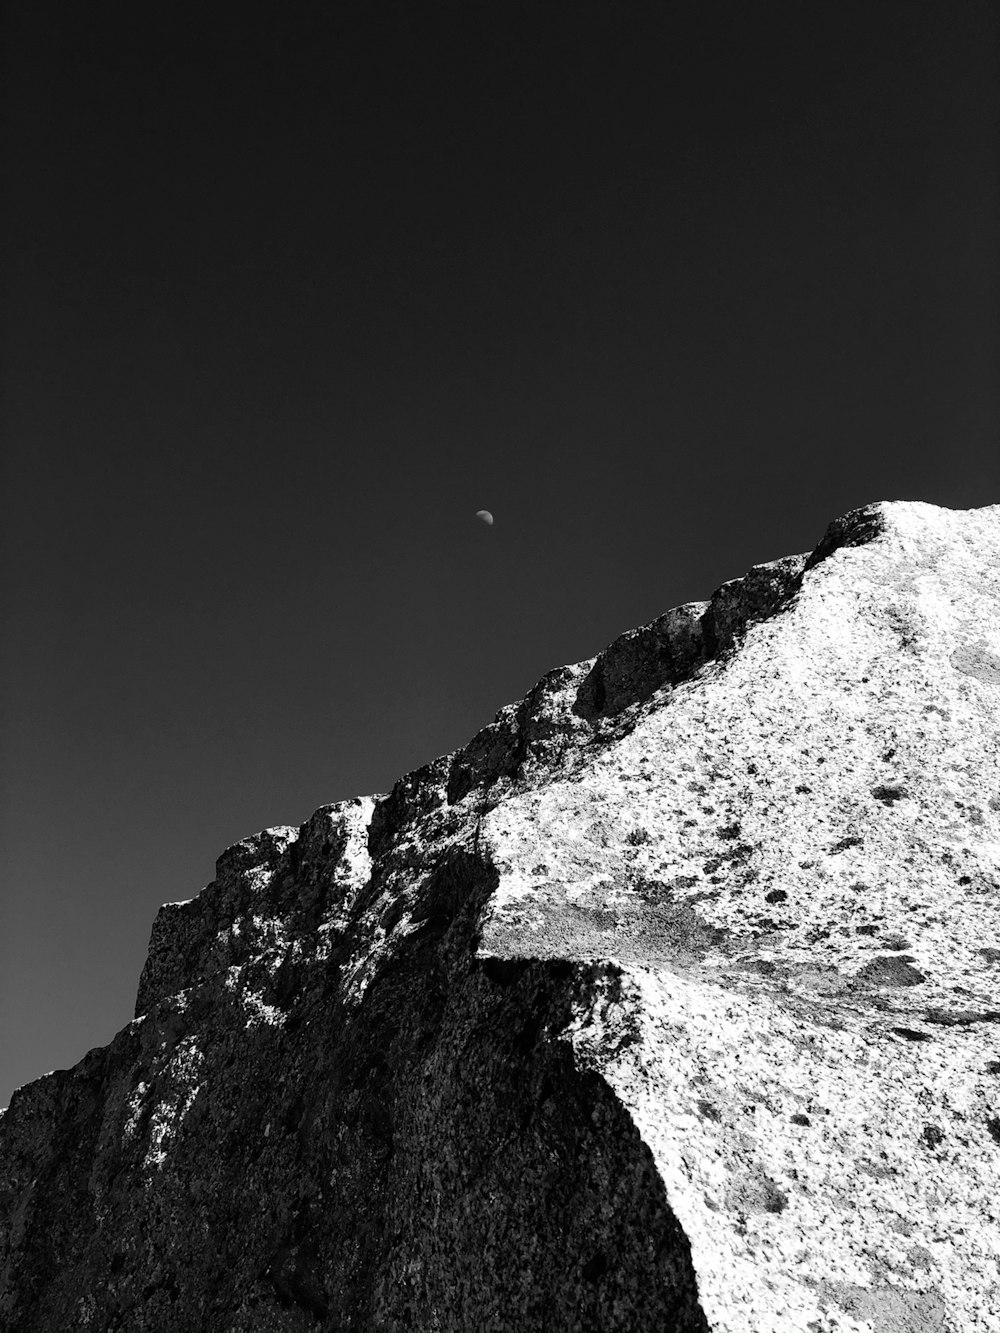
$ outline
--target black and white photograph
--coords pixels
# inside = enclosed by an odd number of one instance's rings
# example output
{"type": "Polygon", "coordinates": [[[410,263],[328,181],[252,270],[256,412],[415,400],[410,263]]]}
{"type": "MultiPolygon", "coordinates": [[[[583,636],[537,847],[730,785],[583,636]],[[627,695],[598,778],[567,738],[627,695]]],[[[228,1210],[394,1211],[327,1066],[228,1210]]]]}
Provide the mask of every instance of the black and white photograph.
{"type": "Polygon", "coordinates": [[[289,0],[285,4],[10,0],[2,25],[0,495],[0,1333],[997,1333],[1000,1328],[1000,11],[991,1],[289,0]]]}

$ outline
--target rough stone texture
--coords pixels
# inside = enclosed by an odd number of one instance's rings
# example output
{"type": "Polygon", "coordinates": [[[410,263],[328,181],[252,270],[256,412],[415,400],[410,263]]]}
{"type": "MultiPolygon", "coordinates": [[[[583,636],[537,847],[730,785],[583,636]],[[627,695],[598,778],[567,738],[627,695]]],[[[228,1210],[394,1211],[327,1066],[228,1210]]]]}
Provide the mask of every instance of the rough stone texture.
{"type": "Polygon", "coordinates": [[[554,671],[461,750],[401,779],[390,794],[322,808],[300,828],[271,829],[231,847],[199,897],[160,910],[140,984],[137,1017],[107,1048],[19,1090],[0,1121],[0,1329],[23,1333],[86,1329],[145,1333],[276,1333],[280,1330],[724,1330],[728,1333],[969,1333],[1000,1328],[1000,506],[965,512],[895,502],[867,507],[834,523],[811,556],[776,561],[619,639],[594,660],[554,671]]]}

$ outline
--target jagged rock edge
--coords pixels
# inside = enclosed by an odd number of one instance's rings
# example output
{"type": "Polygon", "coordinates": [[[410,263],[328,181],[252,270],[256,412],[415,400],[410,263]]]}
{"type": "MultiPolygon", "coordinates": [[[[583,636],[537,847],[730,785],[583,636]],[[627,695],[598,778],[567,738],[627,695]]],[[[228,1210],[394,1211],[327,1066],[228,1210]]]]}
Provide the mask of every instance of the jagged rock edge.
{"type": "MultiPolygon", "coordinates": [[[[392,887],[392,855],[399,837],[425,817],[455,806],[459,824],[466,824],[467,851],[479,858],[477,823],[510,790],[531,786],[535,775],[550,777],[562,762],[581,762],[582,748],[569,742],[582,730],[606,740],[609,730],[631,730],[644,708],[663,688],[674,688],[714,662],[722,665],[751,627],[779,613],[796,598],[806,574],[841,548],[863,545],[877,539],[886,527],[880,503],[861,507],[832,522],[812,553],[754,565],[743,577],[723,583],[707,602],[682,603],[648,624],[622,634],[594,658],[548,671],[521,700],[500,710],[495,720],[462,747],[402,776],[387,795],[356,799],[374,802],[366,833],[372,872],[356,906],[362,910],[354,924],[353,943],[358,944],[364,909],[379,904],[379,914],[392,930],[404,918],[419,931],[446,933],[464,904],[452,903],[448,913],[434,907],[434,893],[442,867],[435,865],[430,886],[402,907],[398,894],[378,890],[392,887]],[[559,693],[566,699],[561,718],[552,703],[559,693]],[[654,669],[637,674],[637,666],[651,661],[654,669]]],[[[137,1017],[171,991],[158,988],[155,997],[150,993],[148,976],[154,957],[177,947],[173,937],[181,918],[209,905],[224,877],[236,878],[238,900],[228,904],[223,918],[236,919],[250,901],[245,874],[267,864],[272,881],[296,870],[304,835],[324,814],[353,804],[346,802],[320,808],[298,829],[281,826],[261,831],[226,848],[216,862],[216,879],[190,902],[164,905],[155,921],[135,1007],[137,1017]]],[[[484,873],[495,880],[496,870],[484,861],[484,873]]],[[[448,832],[453,840],[459,825],[449,822],[448,832]]],[[[214,967],[197,978],[202,981],[215,973],[214,967]]]]}

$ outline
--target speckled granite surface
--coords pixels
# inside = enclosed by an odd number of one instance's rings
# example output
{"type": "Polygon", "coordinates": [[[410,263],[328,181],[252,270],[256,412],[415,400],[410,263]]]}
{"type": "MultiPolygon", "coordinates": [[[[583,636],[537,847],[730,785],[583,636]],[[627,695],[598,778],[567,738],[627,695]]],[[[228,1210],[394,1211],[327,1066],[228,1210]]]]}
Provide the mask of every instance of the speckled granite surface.
{"type": "Polygon", "coordinates": [[[461,750],[401,779],[390,794],[323,808],[300,828],[270,829],[229,849],[205,891],[158,914],[133,1023],[78,1065],[20,1089],[0,1121],[0,1328],[15,1333],[80,1328],[162,1333],[225,1330],[717,1330],[727,1333],[962,1333],[1000,1328],[1000,506],[962,512],[903,502],[870,506],[835,522],[811,555],[776,561],[619,639],[594,660],[554,671],[461,750]]]}

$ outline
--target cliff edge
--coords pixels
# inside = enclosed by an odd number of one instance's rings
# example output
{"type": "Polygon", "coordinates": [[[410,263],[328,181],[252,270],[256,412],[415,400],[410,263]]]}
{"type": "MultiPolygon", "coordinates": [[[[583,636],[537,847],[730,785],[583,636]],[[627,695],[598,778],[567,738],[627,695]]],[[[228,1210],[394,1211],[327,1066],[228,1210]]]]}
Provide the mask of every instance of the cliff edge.
{"type": "Polygon", "coordinates": [[[156,916],[133,1023],[75,1066],[18,1089],[0,1123],[0,1329],[12,1333],[267,1333],[673,1331],[677,1333],[989,1333],[1000,1316],[1000,505],[964,512],[896,501],[865,507],[833,523],[812,554],[769,563],[617,640],[594,659],[553,671],[460,750],[400,779],[391,792],[321,808],[300,827],[267,829],[224,852],[211,885],[156,916]]]}

